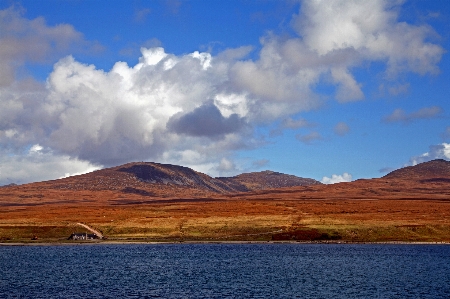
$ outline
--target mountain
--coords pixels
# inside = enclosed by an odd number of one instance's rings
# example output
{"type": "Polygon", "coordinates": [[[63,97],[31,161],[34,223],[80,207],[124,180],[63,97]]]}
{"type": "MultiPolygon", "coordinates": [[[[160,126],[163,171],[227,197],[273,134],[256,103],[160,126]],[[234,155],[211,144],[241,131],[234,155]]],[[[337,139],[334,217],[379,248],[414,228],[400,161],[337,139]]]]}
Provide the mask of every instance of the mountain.
{"type": "Polygon", "coordinates": [[[222,177],[214,178],[186,167],[174,165],[146,162],[127,164],[95,171],[90,173],[56,180],[0,188],[0,206],[35,205],[66,203],[76,204],[80,203],[105,204],[109,205],[143,203],[157,201],[196,201],[207,200],[211,201],[234,200],[350,200],[371,199],[434,199],[445,200],[450,197],[450,162],[442,160],[434,160],[394,171],[381,178],[356,180],[352,182],[324,185],[317,181],[271,171],[266,171],[241,174],[233,177],[222,177]]]}
{"type": "Polygon", "coordinates": [[[227,194],[274,188],[297,186],[316,185],[321,183],[312,179],[307,179],[270,171],[247,173],[228,178],[214,178],[186,167],[174,165],[146,162],[130,163],[123,165],[99,170],[86,174],[55,180],[18,186],[14,189],[34,188],[39,190],[46,189],[73,191],[106,191],[119,192],[123,194],[142,196],[165,197],[207,196],[214,194],[227,194]]]}

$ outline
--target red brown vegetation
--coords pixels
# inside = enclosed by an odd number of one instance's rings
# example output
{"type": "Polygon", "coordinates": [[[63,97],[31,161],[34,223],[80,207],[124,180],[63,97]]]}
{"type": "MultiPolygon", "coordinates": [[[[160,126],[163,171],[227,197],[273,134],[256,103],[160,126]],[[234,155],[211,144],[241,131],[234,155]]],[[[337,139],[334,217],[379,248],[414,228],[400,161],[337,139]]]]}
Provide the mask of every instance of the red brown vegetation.
{"type": "Polygon", "coordinates": [[[314,185],[258,190],[263,175],[259,174],[260,178],[237,183],[257,191],[236,193],[230,183],[221,185],[211,178],[188,169],[170,168],[149,169],[132,166],[144,164],[129,164],[84,175],[53,181],[0,188],[0,240],[5,241],[29,240],[35,236],[42,240],[64,240],[76,229],[72,225],[77,222],[84,222],[103,232],[109,239],[134,240],[301,240],[388,241],[450,241],[450,177],[449,162],[438,160],[399,170],[382,178],[329,185],[314,185]]]}

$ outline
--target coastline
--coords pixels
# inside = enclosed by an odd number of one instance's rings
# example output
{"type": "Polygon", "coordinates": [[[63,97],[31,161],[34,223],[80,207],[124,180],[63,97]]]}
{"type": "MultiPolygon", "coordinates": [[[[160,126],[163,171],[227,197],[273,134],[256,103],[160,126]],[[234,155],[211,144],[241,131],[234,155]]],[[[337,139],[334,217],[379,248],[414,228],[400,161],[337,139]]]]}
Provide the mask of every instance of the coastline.
{"type": "Polygon", "coordinates": [[[107,241],[83,242],[77,241],[79,242],[22,242],[0,243],[0,247],[17,246],[71,246],[104,245],[170,245],[197,244],[201,245],[214,244],[272,244],[277,245],[287,244],[310,245],[388,245],[450,245],[450,242],[440,241],[430,242],[420,241],[416,242],[398,241],[372,242],[354,242],[350,241],[330,242],[308,241],[107,241]]]}

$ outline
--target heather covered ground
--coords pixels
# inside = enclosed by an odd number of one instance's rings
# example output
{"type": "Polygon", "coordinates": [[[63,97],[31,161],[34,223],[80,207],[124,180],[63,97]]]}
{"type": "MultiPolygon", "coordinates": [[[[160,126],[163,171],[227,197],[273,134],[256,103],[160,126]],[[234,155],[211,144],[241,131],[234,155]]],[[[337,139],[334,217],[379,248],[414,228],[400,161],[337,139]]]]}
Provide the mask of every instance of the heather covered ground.
{"type": "Polygon", "coordinates": [[[270,189],[259,188],[249,192],[213,192],[203,186],[172,184],[155,184],[136,179],[132,176],[120,177],[109,176],[102,172],[54,181],[0,188],[0,242],[65,242],[70,233],[87,231],[75,223],[84,223],[102,232],[111,241],[268,241],[385,242],[394,241],[417,242],[450,242],[450,204],[449,161],[433,161],[413,167],[401,169],[382,178],[329,185],[318,184],[270,189]]]}

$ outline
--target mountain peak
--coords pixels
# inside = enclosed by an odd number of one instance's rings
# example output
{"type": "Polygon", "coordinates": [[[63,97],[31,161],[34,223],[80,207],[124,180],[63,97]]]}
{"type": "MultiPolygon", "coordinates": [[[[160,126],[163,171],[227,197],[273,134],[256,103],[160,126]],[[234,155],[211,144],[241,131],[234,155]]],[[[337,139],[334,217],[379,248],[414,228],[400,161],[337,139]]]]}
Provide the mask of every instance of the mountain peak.
{"type": "Polygon", "coordinates": [[[207,193],[226,194],[284,187],[315,185],[321,183],[312,179],[307,179],[268,170],[260,172],[250,173],[245,173],[234,177],[224,178],[214,178],[187,167],[169,164],[163,164],[151,162],[135,162],[95,171],[84,175],[75,176],[48,182],[53,188],[71,190],[88,190],[92,191],[105,190],[114,190],[129,194],[134,194],[152,196],[177,196],[191,194],[202,194],[206,195],[207,193]]]}

